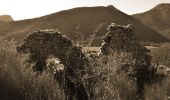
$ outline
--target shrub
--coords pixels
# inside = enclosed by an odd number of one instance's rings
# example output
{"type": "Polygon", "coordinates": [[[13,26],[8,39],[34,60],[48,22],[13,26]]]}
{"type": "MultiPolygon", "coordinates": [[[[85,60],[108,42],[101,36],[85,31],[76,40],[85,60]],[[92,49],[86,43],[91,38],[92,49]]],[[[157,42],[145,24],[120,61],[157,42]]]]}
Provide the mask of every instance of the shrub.
{"type": "Polygon", "coordinates": [[[164,44],[160,47],[152,50],[151,54],[153,58],[152,61],[153,64],[159,64],[160,66],[160,64],[168,66],[170,66],[170,44],[169,43],[165,43],[167,44],[164,44]]]}
{"type": "Polygon", "coordinates": [[[16,53],[15,48],[16,46],[14,41],[5,41],[5,40],[1,38],[0,47],[0,91],[0,99],[3,100],[64,100],[63,91],[59,88],[57,83],[55,82],[54,78],[49,76],[49,74],[44,72],[43,74],[39,76],[35,76],[30,67],[26,68],[25,62],[24,62],[27,57],[28,56],[18,55],[16,53]]]}
{"type": "Polygon", "coordinates": [[[166,79],[161,82],[162,83],[155,84],[151,86],[146,86],[145,89],[145,93],[144,91],[145,95],[146,100],[168,100],[170,95],[170,87],[169,89],[170,83],[169,78],[166,79]]]}
{"type": "MultiPolygon", "coordinates": [[[[37,76],[35,75],[30,66],[25,64],[25,59],[27,59],[27,55],[25,56],[16,54],[15,48],[16,46],[14,41],[6,41],[3,39],[1,39],[0,46],[0,100],[64,100],[65,98],[63,90],[59,87],[57,82],[55,81],[53,76],[49,73],[45,71],[41,75],[37,76]]],[[[128,68],[122,65],[126,64],[130,65],[134,63],[134,59],[132,59],[131,55],[126,53],[114,53],[106,58],[105,57],[95,59],[89,58],[90,62],[90,66],[87,70],[88,73],[82,78],[87,89],[89,94],[93,93],[92,94],[93,96],[92,100],[136,100],[136,80],[132,77],[128,76],[134,74],[134,69],[132,66],[128,68]],[[122,70],[122,68],[125,69],[127,70],[122,70]],[[105,63],[106,61],[107,59],[107,63],[105,63]]],[[[167,79],[163,81],[159,84],[155,84],[150,86],[145,87],[144,95],[146,100],[167,100],[170,93],[170,87],[169,89],[170,82],[168,77],[167,79]]]]}
{"type": "Polygon", "coordinates": [[[106,58],[97,58],[95,62],[95,64],[93,60],[92,59],[90,65],[93,66],[89,69],[90,71],[88,72],[91,72],[90,75],[86,75],[93,79],[94,82],[95,80],[95,85],[93,85],[93,91],[94,95],[93,100],[131,100],[135,99],[136,93],[136,84],[134,80],[127,75],[129,75],[133,73],[133,68],[128,68],[130,69],[126,72],[123,70],[121,68],[124,63],[131,63],[133,62],[129,54],[123,54],[123,52],[120,56],[120,54],[115,52],[113,55],[110,55],[107,60],[107,63],[105,63],[106,58]]]}

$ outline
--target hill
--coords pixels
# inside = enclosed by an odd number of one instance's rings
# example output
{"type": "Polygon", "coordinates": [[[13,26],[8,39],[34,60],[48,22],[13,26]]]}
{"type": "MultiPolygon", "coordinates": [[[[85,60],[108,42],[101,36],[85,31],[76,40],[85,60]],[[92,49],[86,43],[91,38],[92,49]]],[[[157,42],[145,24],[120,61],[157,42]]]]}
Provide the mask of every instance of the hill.
{"type": "Polygon", "coordinates": [[[123,25],[132,24],[136,29],[135,35],[142,41],[153,42],[164,42],[169,40],[165,38],[159,34],[159,33],[143,24],[136,19],[120,11],[114,7],[112,6],[102,7],[104,6],[99,6],[97,7],[84,7],[71,9],[62,11],[48,15],[41,17],[37,18],[18,21],[8,22],[4,24],[1,24],[1,28],[0,31],[1,35],[2,35],[8,38],[14,38],[18,40],[19,40],[30,32],[40,29],[59,29],[59,31],[73,39],[75,41],[82,41],[82,39],[88,40],[89,38],[94,37],[93,45],[99,45],[101,42],[101,37],[105,35],[106,34],[108,25],[113,22],[117,24],[123,25]]]}
{"type": "Polygon", "coordinates": [[[160,4],[155,7],[152,9],[146,12],[133,15],[133,17],[137,18],[139,20],[145,24],[146,25],[151,27],[157,31],[161,34],[169,39],[170,39],[170,12],[169,14],[170,10],[170,3],[162,3],[164,4],[160,4]]]}
{"type": "Polygon", "coordinates": [[[0,17],[0,21],[6,22],[13,21],[13,18],[9,15],[3,15],[1,16],[0,17]]]}

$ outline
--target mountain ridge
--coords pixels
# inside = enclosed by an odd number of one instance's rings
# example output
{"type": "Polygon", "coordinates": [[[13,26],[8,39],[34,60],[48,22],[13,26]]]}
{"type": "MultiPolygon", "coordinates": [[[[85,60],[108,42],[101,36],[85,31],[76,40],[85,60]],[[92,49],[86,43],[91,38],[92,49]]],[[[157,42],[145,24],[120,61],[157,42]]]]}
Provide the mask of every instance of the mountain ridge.
{"type": "Polygon", "coordinates": [[[21,39],[26,35],[29,33],[39,29],[57,29],[75,41],[81,40],[83,40],[79,38],[82,37],[86,40],[87,38],[88,40],[91,35],[95,35],[94,41],[93,41],[95,45],[99,45],[101,43],[101,39],[107,32],[107,28],[110,23],[114,23],[123,25],[132,24],[136,29],[135,35],[142,41],[155,42],[164,42],[169,41],[169,40],[161,36],[159,33],[143,24],[136,19],[122,12],[113,6],[109,6],[105,7],[104,6],[100,6],[96,7],[83,7],[75,8],[58,12],[48,15],[36,18],[18,21],[8,22],[4,25],[1,25],[2,29],[0,29],[0,33],[4,35],[5,37],[10,38],[21,39]]]}
{"type": "Polygon", "coordinates": [[[133,17],[139,20],[144,24],[152,28],[157,31],[165,37],[168,37],[166,38],[170,39],[170,15],[169,10],[170,12],[170,3],[163,3],[161,4],[160,4],[156,6],[150,10],[143,13],[134,14],[133,17]]]}

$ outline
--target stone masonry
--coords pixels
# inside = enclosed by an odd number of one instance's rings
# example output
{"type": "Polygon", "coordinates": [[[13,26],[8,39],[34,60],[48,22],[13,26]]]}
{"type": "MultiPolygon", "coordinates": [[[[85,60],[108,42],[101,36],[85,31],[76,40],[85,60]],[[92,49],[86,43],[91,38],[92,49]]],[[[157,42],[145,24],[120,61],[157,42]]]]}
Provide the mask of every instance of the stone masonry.
{"type": "Polygon", "coordinates": [[[31,63],[35,63],[34,69],[41,72],[46,69],[45,66],[47,65],[46,62],[47,58],[52,55],[53,56],[59,59],[64,66],[64,70],[63,73],[64,77],[64,81],[63,86],[64,84],[64,89],[66,96],[66,100],[73,100],[73,96],[77,98],[77,100],[87,100],[90,98],[89,97],[85,88],[82,82],[81,81],[81,77],[83,77],[84,73],[85,70],[88,65],[88,61],[86,57],[82,52],[81,48],[74,45],[71,40],[56,30],[39,30],[32,33],[31,33],[27,36],[25,38],[22,44],[18,46],[17,47],[17,52],[20,53],[29,53],[30,55],[30,59],[31,63]]]}

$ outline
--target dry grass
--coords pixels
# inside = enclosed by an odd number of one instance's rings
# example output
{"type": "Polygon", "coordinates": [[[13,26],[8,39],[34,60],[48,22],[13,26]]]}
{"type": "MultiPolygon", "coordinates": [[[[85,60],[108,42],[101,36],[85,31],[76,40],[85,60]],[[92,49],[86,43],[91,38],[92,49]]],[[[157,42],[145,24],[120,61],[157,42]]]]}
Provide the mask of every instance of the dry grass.
{"type": "Polygon", "coordinates": [[[152,63],[154,64],[158,63],[159,64],[165,65],[170,67],[170,43],[165,43],[167,44],[164,44],[160,47],[156,49],[151,50],[151,53],[153,58],[152,63]]]}
{"type": "Polygon", "coordinates": [[[169,81],[170,78],[168,78],[164,80],[160,83],[156,84],[155,84],[151,86],[146,86],[145,89],[145,96],[146,100],[170,100],[170,86],[169,88],[170,84],[170,79],[169,81]]]}
{"type": "Polygon", "coordinates": [[[14,41],[9,42],[2,39],[1,38],[0,47],[0,91],[0,100],[64,100],[63,91],[60,89],[59,88],[53,77],[50,77],[48,73],[44,73],[40,76],[35,76],[31,69],[32,68],[25,68],[24,59],[26,59],[26,56],[18,55],[16,54],[15,49],[15,45],[14,41]]]}
{"type": "MultiPolygon", "coordinates": [[[[136,86],[135,82],[131,80],[128,76],[128,73],[126,73],[123,71],[121,71],[120,67],[122,63],[131,63],[132,59],[131,59],[130,55],[126,54],[119,55],[118,53],[114,53],[114,54],[109,56],[107,60],[109,62],[106,64],[104,63],[106,59],[104,58],[97,59],[97,62],[96,60],[94,64],[93,60],[91,64],[92,67],[91,70],[93,73],[93,77],[94,76],[96,76],[95,81],[96,81],[94,93],[95,96],[92,98],[95,100],[135,100],[136,90],[136,86]]],[[[129,69],[129,72],[132,72],[131,69],[129,69]]],[[[92,76],[92,75],[88,75],[91,76],[92,76]]]]}
{"type": "MultiPolygon", "coordinates": [[[[29,66],[25,64],[25,60],[28,56],[21,55],[17,55],[15,49],[16,44],[15,44],[14,40],[9,42],[2,39],[1,38],[0,47],[0,100],[64,100],[65,98],[63,92],[63,90],[58,87],[58,84],[50,74],[45,72],[41,75],[37,76],[36,77],[29,66]]],[[[92,99],[93,100],[135,100],[136,98],[136,84],[133,80],[129,79],[128,74],[123,71],[118,71],[123,63],[133,63],[133,59],[131,59],[130,55],[126,54],[119,54],[115,53],[112,55],[107,59],[108,63],[104,64],[105,60],[104,58],[97,59],[94,64],[94,61],[90,62],[91,67],[87,70],[91,73],[86,74],[88,75],[84,78],[85,80],[92,76],[92,83],[95,83],[91,91],[92,91],[94,95],[92,99]]],[[[168,96],[170,96],[170,81],[167,79],[160,84],[156,84],[152,86],[146,86],[145,95],[146,100],[168,100],[168,96]]],[[[128,72],[133,73],[133,68],[128,70],[128,72]]]]}

